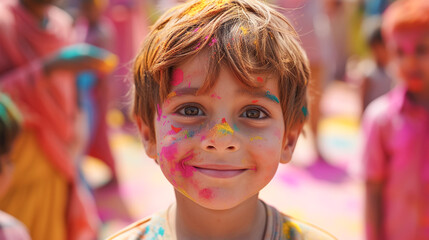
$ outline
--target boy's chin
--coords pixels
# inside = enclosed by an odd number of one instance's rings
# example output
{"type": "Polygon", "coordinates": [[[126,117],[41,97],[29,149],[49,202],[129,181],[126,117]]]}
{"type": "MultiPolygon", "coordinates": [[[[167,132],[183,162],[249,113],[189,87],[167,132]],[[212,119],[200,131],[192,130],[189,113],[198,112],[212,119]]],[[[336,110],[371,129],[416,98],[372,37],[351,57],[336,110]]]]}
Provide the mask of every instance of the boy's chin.
{"type": "MultiPolygon", "coordinates": [[[[179,191],[180,197],[187,198],[186,201],[191,201],[196,204],[203,208],[215,211],[229,210],[234,208],[245,202],[251,201],[253,200],[257,201],[258,197],[258,194],[254,195],[250,197],[242,196],[232,196],[229,194],[215,193],[211,193],[204,189],[197,193],[184,193],[183,191],[179,191]]],[[[178,197],[176,193],[176,198],[178,197]]]]}

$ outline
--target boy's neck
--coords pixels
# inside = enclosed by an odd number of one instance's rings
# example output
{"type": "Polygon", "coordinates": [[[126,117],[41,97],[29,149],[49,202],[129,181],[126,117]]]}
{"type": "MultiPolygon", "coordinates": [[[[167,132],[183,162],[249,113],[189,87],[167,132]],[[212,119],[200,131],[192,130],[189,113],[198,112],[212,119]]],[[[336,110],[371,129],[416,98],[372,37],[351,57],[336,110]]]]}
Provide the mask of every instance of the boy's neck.
{"type": "Polygon", "coordinates": [[[205,208],[199,205],[176,191],[176,208],[172,208],[170,219],[176,221],[170,226],[175,226],[175,230],[178,240],[187,239],[216,239],[233,240],[238,239],[259,240],[263,239],[266,225],[266,212],[264,204],[258,199],[258,195],[252,197],[241,204],[231,209],[225,210],[213,210],[205,208]]]}
{"type": "Polygon", "coordinates": [[[429,94],[421,93],[409,93],[409,94],[411,97],[412,101],[426,109],[428,112],[429,110],[429,94]]]}

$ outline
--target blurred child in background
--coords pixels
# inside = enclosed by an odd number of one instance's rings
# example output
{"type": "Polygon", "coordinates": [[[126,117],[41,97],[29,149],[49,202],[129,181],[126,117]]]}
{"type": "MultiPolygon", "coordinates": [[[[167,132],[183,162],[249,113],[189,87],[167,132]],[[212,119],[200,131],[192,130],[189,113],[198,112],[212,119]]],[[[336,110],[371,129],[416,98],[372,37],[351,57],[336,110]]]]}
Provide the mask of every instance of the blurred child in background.
{"type": "MultiPolygon", "coordinates": [[[[7,96],[0,92],[0,184],[0,200],[11,183],[13,171],[13,164],[11,163],[9,153],[12,148],[12,145],[19,133],[21,127],[20,125],[22,120],[17,108],[7,96]]],[[[0,240],[29,240],[30,238],[26,229],[23,224],[11,216],[1,211],[0,212],[0,240]]]]}
{"type": "Polygon", "coordinates": [[[398,0],[388,8],[383,16],[382,30],[388,49],[391,53],[393,66],[401,83],[387,94],[378,99],[369,105],[364,115],[363,126],[366,140],[364,156],[365,166],[366,194],[366,216],[367,240],[429,240],[429,13],[429,0],[398,0]]]}
{"type": "Polygon", "coordinates": [[[388,72],[389,54],[381,32],[381,19],[377,17],[365,20],[366,26],[363,27],[366,31],[366,37],[372,56],[372,60],[367,61],[365,65],[366,66],[363,79],[361,83],[361,89],[363,105],[363,109],[366,109],[369,103],[391,90],[393,84],[392,79],[388,72]]]}

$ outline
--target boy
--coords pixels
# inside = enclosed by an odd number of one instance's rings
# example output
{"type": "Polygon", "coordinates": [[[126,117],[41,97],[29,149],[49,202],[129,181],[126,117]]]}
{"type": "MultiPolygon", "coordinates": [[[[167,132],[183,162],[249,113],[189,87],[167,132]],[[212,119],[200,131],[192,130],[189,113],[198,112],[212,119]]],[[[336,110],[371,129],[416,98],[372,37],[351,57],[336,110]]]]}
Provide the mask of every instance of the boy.
{"type": "Polygon", "coordinates": [[[394,3],[389,7],[383,17],[382,29],[389,50],[392,54],[392,60],[402,84],[369,105],[364,117],[364,129],[367,141],[365,150],[366,188],[367,193],[366,204],[367,240],[394,240],[401,239],[418,240],[429,239],[429,91],[429,0],[402,0],[394,3]]]}
{"type": "Polygon", "coordinates": [[[224,0],[213,0],[197,1],[193,0],[171,9],[156,22],[136,59],[134,71],[134,113],[147,155],[159,164],[162,171],[175,190],[176,203],[163,212],[136,223],[109,239],[334,239],[330,235],[280,213],[275,209],[258,199],[258,193],[273,178],[279,163],[288,163],[307,115],[306,102],[306,88],[309,75],[308,62],[298,41],[294,30],[283,16],[261,1],[253,0],[228,1],[224,0]]]}

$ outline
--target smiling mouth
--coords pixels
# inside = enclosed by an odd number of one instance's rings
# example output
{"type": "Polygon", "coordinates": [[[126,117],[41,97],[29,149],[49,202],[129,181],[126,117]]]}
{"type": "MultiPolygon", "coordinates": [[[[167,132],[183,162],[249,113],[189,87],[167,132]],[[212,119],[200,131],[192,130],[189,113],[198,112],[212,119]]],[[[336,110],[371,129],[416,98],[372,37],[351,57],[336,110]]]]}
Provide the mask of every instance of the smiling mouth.
{"type": "Polygon", "coordinates": [[[205,175],[216,178],[231,178],[239,175],[249,169],[230,169],[224,168],[226,169],[220,168],[216,168],[198,167],[194,166],[195,169],[199,172],[205,175]]]}

